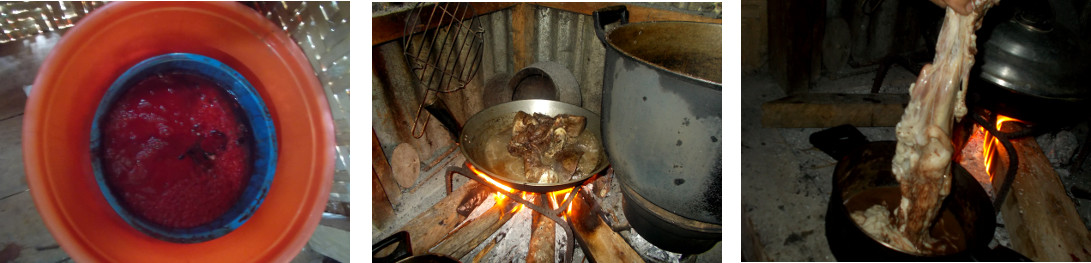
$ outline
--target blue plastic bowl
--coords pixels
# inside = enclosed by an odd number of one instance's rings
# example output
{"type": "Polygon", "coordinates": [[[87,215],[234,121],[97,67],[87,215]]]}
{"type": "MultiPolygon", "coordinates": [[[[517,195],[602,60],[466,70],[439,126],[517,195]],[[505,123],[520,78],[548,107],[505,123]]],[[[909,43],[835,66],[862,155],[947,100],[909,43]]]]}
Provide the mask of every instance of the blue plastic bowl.
{"type": "Polygon", "coordinates": [[[224,64],[214,59],[200,55],[184,53],[171,53],[150,58],[135,65],[119,77],[109,88],[97,108],[91,129],[91,141],[92,161],[95,178],[105,198],[112,208],[130,225],[142,232],[158,239],[180,243],[196,243],[211,240],[225,235],[245,223],[262,203],[273,179],[277,157],[277,148],[275,130],[271,117],[261,97],[241,74],[224,64]],[[153,223],[131,213],[120,203],[118,198],[108,185],[103,172],[101,156],[101,132],[100,125],[112,104],[124,94],[127,89],[142,80],[154,74],[169,72],[185,72],[205,77],[217,83],[236,99],[243,110],[255,143],[252,154],[253,168],[246,187],[236,203],[220,217],[206,224],[189,228],[170,228],[153,223]]]}

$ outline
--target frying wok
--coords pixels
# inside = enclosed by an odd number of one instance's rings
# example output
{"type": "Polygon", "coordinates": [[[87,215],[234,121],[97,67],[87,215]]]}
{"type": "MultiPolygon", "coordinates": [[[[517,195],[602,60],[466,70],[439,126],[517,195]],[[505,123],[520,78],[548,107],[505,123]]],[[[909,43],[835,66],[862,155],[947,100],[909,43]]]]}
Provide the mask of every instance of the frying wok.
{"type": "Polygon", "coordinates": [[[465,124],[460,134],[459,140],[461,153],[465,156],[473,168],[506,185],[519,190],[533,192],[550,192],[560,190],[581,184],[595,174],[603,170],[609,163],[601,142],[601,123],[598,115],[586,109],[561,102],[546,100],[519,100],[492,106],[473,115],[465,124]],[[564,181],[556,183],[540,183],[529,181],[522,175],[522,160],[509,154],[506,147],[511,137],[512,126],[514,117],[520,110],[529,114],[538,113],[553,116],[560,114],[576,115],[586,117],[586,127],[581,135],[581,139],[590,139],[591,147],[598,151],[588,151],[580,161],[574,178],[564,178],[564,181]]]}

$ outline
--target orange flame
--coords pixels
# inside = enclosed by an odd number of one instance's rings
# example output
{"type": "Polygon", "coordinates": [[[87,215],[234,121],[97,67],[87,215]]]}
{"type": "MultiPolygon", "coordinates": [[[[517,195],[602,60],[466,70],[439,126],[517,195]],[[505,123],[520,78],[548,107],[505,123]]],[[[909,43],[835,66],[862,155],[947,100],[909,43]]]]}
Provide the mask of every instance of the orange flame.
{"type": "MultiPolygon", "coordinates": [[[[991,169],[993,163],[993,159],[997,154],[996,145],[1000,145],[999,139],[992,136],[986,132],[983,144],[983,153],[985,169],[990,178],[990,181],[994,179],[994,175],[991,169]]],[[[998,115],[996,125],[996,130],[999,131],[1005,122],[1013,121],[1023,123],[1023,121],[1003,115],[998,115]]],[[[983,127],[979,128],[984,131],[983,127]]]]}
{"type": "MultiPolygon", "coordinates": [[[[533,194],[529,194],[525,192],[524,191],[521,195],[521,198],[524,200],[532,200],[534,196],[533,194]]],[[[514,213],[521,210],[521,209],[525,207],[525,205],[524,204],[520,204],[514,208],[509,212],[514,213]]]]}
{"type": "MultiPolygon", "coordinates": [[[[551,208],[555,209],[559,207],[558,201],[566,200],[573,189],[570,188],[558,191],[551,192],[546,195],[552,203],[551,208]],[[557,198],[563,194],[564,198],[557,198]]],[[[473,165],[467,164],[468,168],[473,172],[486,181],[510,193],[516,190],[503,184],[490,177],[483,172],[476,169],[473,165]]],[[[507,198],[507,196],[499,192],[493,194],[498,206],[501,202],[507,198]]],[[[523,192],[520,197],[525,200],[532,200],[536,196],[532,193],[523,192]]],[[[525,207],[525,205],[521,204],[512,209],[510,212],[513,213],[519,211],[525,207]]],[[[570,203],[566,211],[566,214],[571,213],[572,209],[572,203],[570,203]]],[[[562,219],[564,219],[564,215],[562,215],[562,219]]]]}
{"type": "MultiPolygon", "coordinates": [[[[484,179],[491,184],[496,186],[510,193],[514,192],[514,189],[507,186],[495,180],[488,176],[484,173],[478,170],[472,165],[467,164],[469,169],[480,177],[484,179]]],[[[499,192],[494,193],[494,198],[496,202],[496,205],[501,205],[503,200],[507,198],[505,195],[499,192]]],[[[513,212],[519,208],[517,206],[513,212]]]]}
{"type": "MultiPolygon", "coordinates": [[[[572,191],[572,188],[566,189],[549,193],[548,196],[552,204],[551,208],[555,209],[560,207],[560,203],[567,199],[572,191]],[[563,198],[559,197],[563,194],[563,198]]],[[[570,202],[566,210],[565,214],[570,214],[572,210],[572,202],[570,202]]],[[[564,219],[566,215],[562,215],[562,219],[564,219]]]]}

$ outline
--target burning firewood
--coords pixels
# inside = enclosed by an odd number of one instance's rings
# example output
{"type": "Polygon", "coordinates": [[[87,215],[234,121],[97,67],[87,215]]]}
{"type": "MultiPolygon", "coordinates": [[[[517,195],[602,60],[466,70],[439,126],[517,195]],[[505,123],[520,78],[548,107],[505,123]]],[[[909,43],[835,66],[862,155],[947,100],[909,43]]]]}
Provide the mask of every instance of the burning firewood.
{"type": "Polygon", "coordinates": [[[618,233],[613,231],[598,215],[601,211],[597,211],[587,202],[594,198],[586,191],[579,191],[574,198],[572,211],[566,214],[570,216],[568,223],[571,226],[585,253],[590,255],[590,258],[601,259],[610,259],[616,262],[644,262],[640,256],[618,233]]]}
{"type": "MultiPolygon", "coordinates": [[[[555,227],[554,222],[549,219],[545,216],[540,214],[535,214],[532,218],[532,232],[528,247],[526,262],[533,263],[555,262],[554,257],[555,247],[555,227]]],[[[538,204],[545,204],[545,197],[538,199],[538,204]]]]}
{"type": "Polygon", "coordinates": [[[484,199],[476,200],[467,197],[476,195],[480,192],[490,191],[488,186],[471,180],[442,199],[429,209],[415,217],[398,231],[408,231],[411,240],[412,250],[417,255],[425,253],[431,248],[438,243],[461,222],[468,216],[458,213],[456,207],[461,206],[476,207],[482,203],[484,199]]]}
{"type": "Polygon", "coordinates": [[[429,250],[429,252],[449,256],[456,258],[461,258],[465,256],[499,229],[513,217],[514,213],[508,210],[507,205],[514,202],[509,199],[500,201],[480,215],[461,224],[444,237],[437,245],[429,250]]]}

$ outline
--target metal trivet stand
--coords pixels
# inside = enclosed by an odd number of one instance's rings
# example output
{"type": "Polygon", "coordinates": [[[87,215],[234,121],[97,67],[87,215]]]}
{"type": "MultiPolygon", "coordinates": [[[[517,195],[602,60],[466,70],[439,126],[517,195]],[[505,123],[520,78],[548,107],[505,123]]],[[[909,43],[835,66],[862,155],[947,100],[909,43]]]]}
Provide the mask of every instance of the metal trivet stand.
{"type": "Polygon", "coordinates": [[[996,209],[1000,209],[1013,182],[1018,171],[1019,160],[1016,151],[1010,140],[1029,136],[1033,134],[1034,130],[1029,128],[1025,128],[1012,132],[1002,132],[994,127],[997,117],[996,113],[995,115],[983,110],[978,110],[973,114],[969,114],[973,122],[982,127],[990,135],[998,140],[1008,154],[1008,167],[1005,173],[1005,178],[1000,187],[993,205],[996,209]]]}
{"type": "MultiPolygon", "coordinates": [[[[463,166],[454,166],[448,167],[445,178],[446,192],[448,194],[452,193],[452,180],[453,174],[457,173],[467,177],[489,187],[515,201],[552,220],[562,227],[565,231],[567,241],[565,251],[564,263],[571,263],[574,251],[574,239],[573,230],[569,222],[561,219],[558,215],[563,213],[575,198],[579,191],[578,190],[583,184],[571,187],[571,194],[561,202],[562,204],[556,209],[551,209],[539,206],[529,201],[525,200],[515,193],[508,192],[488,182],[473,172],[464,163],[463,166]]],[[[596,175],[587,181],[595,181],[596,175]]],[[[550,193],[536,193],[541,195],[545,195],[550,193]]]]}

